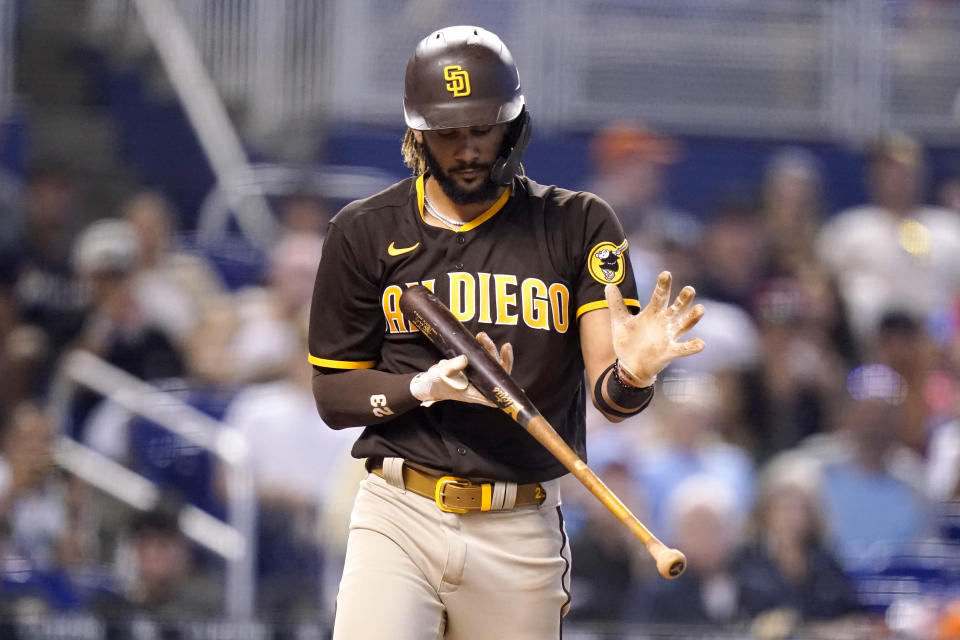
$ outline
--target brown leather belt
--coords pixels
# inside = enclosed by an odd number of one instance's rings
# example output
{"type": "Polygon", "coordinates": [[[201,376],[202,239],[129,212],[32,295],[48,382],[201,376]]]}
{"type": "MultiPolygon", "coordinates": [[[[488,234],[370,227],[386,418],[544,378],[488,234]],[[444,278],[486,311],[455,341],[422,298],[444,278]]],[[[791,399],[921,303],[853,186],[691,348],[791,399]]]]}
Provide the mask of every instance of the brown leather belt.
{"type": "MultiPolygon", "coordinates": [[[[495,511],[491,507],[494,483],[472,481],[468,479],[420,470],[414,468],[405,463],[402,468],[404,488],[416,494],[435,501],[441,510],[454,513],[466,513],[470,511],[495,511]]],[[[516,498],[512,507],[536,505],[542,504],[546,497],[545,489],[538,483],[516,485],[516,498]]],[[[382,466],[378,465],[371,467],[371,472],[383,478],[382,466]]]]}

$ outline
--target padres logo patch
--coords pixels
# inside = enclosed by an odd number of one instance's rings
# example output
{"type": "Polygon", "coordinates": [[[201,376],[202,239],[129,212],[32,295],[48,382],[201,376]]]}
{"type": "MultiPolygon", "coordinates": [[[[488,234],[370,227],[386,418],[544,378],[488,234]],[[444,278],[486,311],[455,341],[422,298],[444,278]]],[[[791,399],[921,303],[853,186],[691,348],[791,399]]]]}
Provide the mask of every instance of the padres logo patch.
{"type": "Polygon", "coordinates": [[[623,252],[627,249],[628,243],[625,238],[622,243],[617,245],[612,242],[603,242],[596,245],[590,250],[587,267],[590,274],[593,278],[602,284],[618,284],[622,282],[625,276],[625,259],[623,252]]]}
{"type": "Polygon", "coordinates": [[[444,68],[444,78],[446,82],[446,90],[452,93],[454,98],[469,96],[471,92],[470,81],[468,72],[459,65],[452,65],[444,68]]]}

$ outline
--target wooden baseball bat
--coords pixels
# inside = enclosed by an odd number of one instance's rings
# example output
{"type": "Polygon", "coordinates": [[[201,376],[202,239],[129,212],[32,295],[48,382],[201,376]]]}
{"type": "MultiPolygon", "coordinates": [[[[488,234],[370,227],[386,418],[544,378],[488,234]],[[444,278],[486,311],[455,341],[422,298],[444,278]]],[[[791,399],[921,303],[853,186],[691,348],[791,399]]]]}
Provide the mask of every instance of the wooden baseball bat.
{"type": "Polygon", "coordinates": [[[415,325],[440,351],[445,359],[466,354],[468,361],[466,373],[471,383],[487,398],[524,428],[553,455],[625,525],[639,538],[654,559],[659,573],[666,578],[676,578],[686,569],[686,559],[682,552],[667,547],[649,531],[646,527],[577,455],[539,412],[521,388],[483,347],[474,336],[433,293],[421,285],[415,285],[406,289],[400,298],[399,305],[404,317],[415,325]]]}

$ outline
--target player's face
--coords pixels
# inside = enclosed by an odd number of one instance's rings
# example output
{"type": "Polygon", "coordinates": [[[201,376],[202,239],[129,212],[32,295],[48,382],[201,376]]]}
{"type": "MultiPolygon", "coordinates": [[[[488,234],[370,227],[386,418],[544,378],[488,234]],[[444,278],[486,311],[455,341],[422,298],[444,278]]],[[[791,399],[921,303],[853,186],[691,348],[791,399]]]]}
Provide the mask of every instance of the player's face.
{"type": "Polygon", "coordinates": [[[505,132],[505,125],[478,126],[422,132],[422,141],[427,167],[446,195],[457,204],[480,203],[495,200],[502,187],[491,181],[490,172],[493,162],[501,153],[505,132]]]}

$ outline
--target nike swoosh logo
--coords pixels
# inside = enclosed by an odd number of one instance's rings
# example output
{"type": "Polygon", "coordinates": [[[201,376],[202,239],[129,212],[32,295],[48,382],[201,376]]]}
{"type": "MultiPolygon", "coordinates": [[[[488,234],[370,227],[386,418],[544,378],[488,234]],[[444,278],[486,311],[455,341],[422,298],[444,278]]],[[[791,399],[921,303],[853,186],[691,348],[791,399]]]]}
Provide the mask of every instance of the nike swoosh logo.
{"type": "Polygon", "coordinates": [[[410,252],[414,250],[419,247],[419,242],[411,246],[403,248],[396,248],[392,241],[388,247],[387,251],[390,256],[399,256],[410,252]]]}

